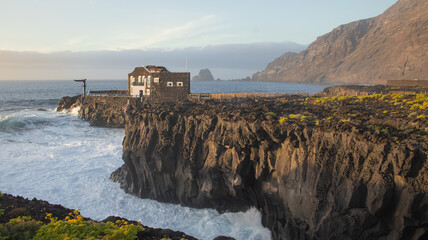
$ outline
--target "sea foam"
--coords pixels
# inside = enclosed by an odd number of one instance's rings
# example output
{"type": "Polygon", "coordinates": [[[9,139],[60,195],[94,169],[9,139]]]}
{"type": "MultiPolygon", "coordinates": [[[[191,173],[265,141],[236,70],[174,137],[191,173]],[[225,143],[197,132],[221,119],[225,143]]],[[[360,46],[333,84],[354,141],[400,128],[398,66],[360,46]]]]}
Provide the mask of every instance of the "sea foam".
{"type": "Polygon", "coordinates": [[[117,183],[112,182],[109,178],[110,173],[122,165],[122,147],[121,143],[124,136],[124,129],[111,129],[90,127],[88,123],[73,115],[48,111],[36,111],[26,110],[9,116],[1,117],[0,122],[10,133],[0,135],[0,150],[2,163],[0,167],[0,190],[5,192],[30,198],[34,197],[75,209],[80,208],[83,215],[98,220],[114,215],[134,220],[139,220],[146,225],[159,228],[168,228],[185,232],[198,238],[212,239],[220,235],[232,236],[238,239],[248,239],[253,240],[270,239],[270,232],[261,225],[261,214],[255,209],[251,209],[245,212],[220,214],[214,209],[196,209],[139,198],[125,193],[117,183]],[[15,123],[21,127],[12,128],[15,123]],[[21,134],[12,134],[17,130],[21,134]],[[26,128],[30,131],[21,131],[26,128]]]}
{"type": "Polygon", "coordinates": [[[68,110],[67,113],[68,113],[74,116],[78,116],[79,114],[79,110],[81,109],[80,105],[79,107],[74,107],[68,110]]]}

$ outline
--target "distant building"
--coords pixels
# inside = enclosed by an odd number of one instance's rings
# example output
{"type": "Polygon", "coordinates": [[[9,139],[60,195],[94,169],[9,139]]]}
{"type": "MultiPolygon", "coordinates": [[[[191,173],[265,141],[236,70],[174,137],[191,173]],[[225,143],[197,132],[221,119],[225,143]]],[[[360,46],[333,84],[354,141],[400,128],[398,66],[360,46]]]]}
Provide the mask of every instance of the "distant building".
{"type": "Polygon", "coordinates": [[[141,67],[136,67],[133,72],[128,74],[128,90],[129,94],[135,97],[144,97],[151,100],[166,102],[174,101],[187,98],[190,93],[190,72],[169,72],[164,66],[156,66],[148,65],[141,67]]]}

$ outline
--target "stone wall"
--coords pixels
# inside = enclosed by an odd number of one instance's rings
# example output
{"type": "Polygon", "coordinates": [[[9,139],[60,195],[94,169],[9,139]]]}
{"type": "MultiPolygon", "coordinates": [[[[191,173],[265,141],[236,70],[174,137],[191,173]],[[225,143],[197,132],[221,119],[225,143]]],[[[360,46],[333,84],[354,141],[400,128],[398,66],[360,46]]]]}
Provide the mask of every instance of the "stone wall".
{"type": "Polygon", "coordinates": [[[339,85],[325,88],[322,93],[320,93],[321,97],[323,95],[331,96],[356,95],[362,96],[376,94],[387,94],[397,92],[402,92],[408,94],[428,94],[428,87],[414,86],[403,86],[381,85],[368,86],[360,85],[339,85]]]}
{"type": "Polygon", "coordinates": [[[391,86],[402,87],[412,86],[415,87],[423,87],[428,88],[428,80],[388,80],[387,83],[387,85],[391,86]]]}
{"type": "Polygon", "coordinates": [[[114,94],[121,95],[128,94],[128,90],[105,90],[103,91],[90,91],[90,94],[114,94]]]}

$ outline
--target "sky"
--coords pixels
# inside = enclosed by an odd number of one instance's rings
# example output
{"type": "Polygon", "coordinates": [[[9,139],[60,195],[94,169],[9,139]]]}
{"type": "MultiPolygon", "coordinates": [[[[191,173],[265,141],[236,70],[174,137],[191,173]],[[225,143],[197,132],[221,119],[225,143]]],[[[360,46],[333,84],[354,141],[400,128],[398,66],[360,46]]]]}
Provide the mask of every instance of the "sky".
{"type": "MultiPolygon", "coordinates": [[[[19,63],[5,62],[5,56],[9,57],[13,54],[18,54],[21,61],[27,52],[29,59],[35,55],[54,57],[61,53],[91,53],[107,52],[112,53],[107,57],[114,57],[117,52],[121,53],[138,52],[142,55],[141,60],[151,61],[143,57],[148,53],[183,52],[179,65],[182,65],[189,49],[199,49],[201,54],[206,54],[205,49],[228,46],[252,46],[252,44],[264,45],[271,50],[273,45],[283,44],[284,48],[270,57],[274,60],[286,51],[296,51],[301,49],[284,47],[294,43],[305,47],[319,36],[342,24],[379,15],[397,1],[395,0],[300,0],[274,0],[256,1],[218,0],[214,1],[188,0],[148,1],[137,0],[1,0],[0,17],[0,79],[18,78],[11,73],[17,70],[11,66],[19,67],[19,63]]],[[[67,78],[68,74],[61,75],[49,74],[47,65],[47,72],[39,74],[34,78],[67,78]]],[[[248,69],[248,73],[262,70],[269,61],[263,58],[256,68],[248,69]]],[[[221,78],[232,78],[241,76],[245,71],[234,74],[218,71],[221,78]]],[[[94,58],[95,65],[102,65],[102,60],[94,58]]],[[[120,77],[123,72],[117,72],[112,78],[120,77]]],[[[142,62],[138,65],[152,64],[152,62],[142,62]]],[[[128,73],[136,66],[129,66],[128,73]]],[[[91,76],[96,78],[95,68],[91,76]]],[[[196,71],[197,66],[193,65],[192,71],[196,71]]],[[[179,68],[176,63],[172,68],[179,68]]],[[[208,61],[205,67],[210,68],[208,61]]],[[[189,58],[189,64],[193,59],[189,58]]]]}

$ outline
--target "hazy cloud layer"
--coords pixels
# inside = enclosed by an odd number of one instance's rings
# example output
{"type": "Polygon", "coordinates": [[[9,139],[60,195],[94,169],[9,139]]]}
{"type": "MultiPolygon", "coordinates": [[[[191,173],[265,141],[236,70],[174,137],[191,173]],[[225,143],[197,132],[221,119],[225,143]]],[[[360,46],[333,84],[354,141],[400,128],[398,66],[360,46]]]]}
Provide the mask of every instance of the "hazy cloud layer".
{"type": "Polygon", "coordinates": [[[216,45],[199,48],[189,48],[170,50],[153,49],[149,50],[96,51],[88,52],[63,52],[49,53],[27,52],[0,51],[0,80],[40,80],[71,79],[84,77],[90,79],[126,79],[129,72],[133,71],[134,67],[145,65],[163,65],[171,71],[185,71],[185,59],[188,58],[188,69],[193,77],[202,68],[210,68],[215,78],[227,79],[242,78],[264,69],[267,64],[287,51],[298,52],[304,50],[306,46],[288,42],[283,43],[263,43],[216,45]]]}

